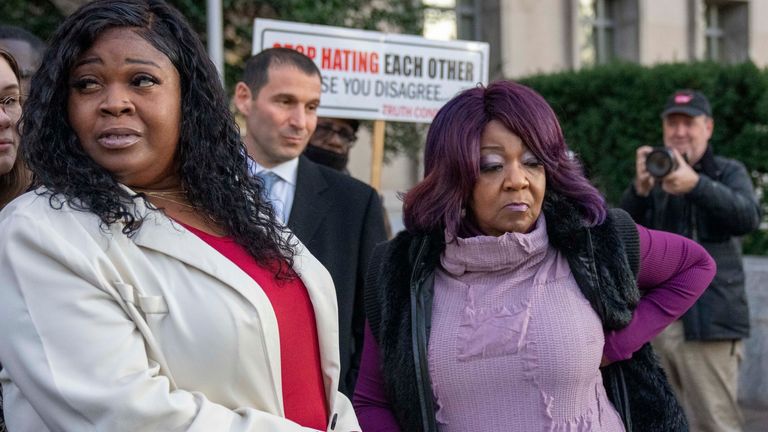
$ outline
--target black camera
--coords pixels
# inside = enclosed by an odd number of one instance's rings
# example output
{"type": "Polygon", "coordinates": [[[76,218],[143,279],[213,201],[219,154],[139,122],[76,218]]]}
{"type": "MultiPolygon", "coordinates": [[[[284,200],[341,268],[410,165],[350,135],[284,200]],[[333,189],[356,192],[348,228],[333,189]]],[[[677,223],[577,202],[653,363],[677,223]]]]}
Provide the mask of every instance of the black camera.
{"type": "Polygon", "coordinates": [[[663,178],[679,166],[672,150],[665,147],[654,147],[652,151],[647,154],[645,162],[647,171],[654,177],[659,178],[663,178]]]}

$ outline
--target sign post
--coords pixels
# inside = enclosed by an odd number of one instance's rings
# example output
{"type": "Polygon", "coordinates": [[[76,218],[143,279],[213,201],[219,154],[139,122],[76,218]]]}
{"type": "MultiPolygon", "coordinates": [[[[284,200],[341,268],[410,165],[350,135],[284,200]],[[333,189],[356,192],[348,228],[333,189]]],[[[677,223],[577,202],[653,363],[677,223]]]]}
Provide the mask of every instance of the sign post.
{"type": "Polygon", "coordinates": [[[484,42],[430,40],[422,37],[264,19],[254,20],[253,54],[268,48],[281,47],[294,49],[312,58],[322,73],[322,95],[318,115],[326,117],[374,120],[373,159],[371,184],[375,187],[380,186],[381,163],[383,159],[384,121],[429,123],[443,104],[460,91],[488,81],[488,44],[484,42]]]}
{"type": "Polygon", "coordinates": [[[370,185],[379,192],[381,188],[381,174],[384,154],[385,124],[385,120],[374,120],[372,149],[371,176],[370,185]]]}

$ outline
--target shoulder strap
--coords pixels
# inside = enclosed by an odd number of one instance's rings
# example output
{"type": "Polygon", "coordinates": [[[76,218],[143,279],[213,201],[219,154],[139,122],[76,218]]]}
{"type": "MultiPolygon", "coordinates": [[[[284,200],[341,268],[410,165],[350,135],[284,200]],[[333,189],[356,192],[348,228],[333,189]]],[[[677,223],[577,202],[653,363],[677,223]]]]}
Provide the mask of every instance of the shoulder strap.
{"type": "Polygon", "coordinates": [[[378,343],[381,317],[381,304],[378,291],[379,288],[377,283],[383,262],[384,253],[386,250],[388,243],[385,242],[377,245],[373,250],[370,257],[364,283],[364,303],[366,319],[374,337],[378,343]]]}
{"type": "MultiPolygon", "coordinates": [[[[630,399],[624,372],[625,362],[617,362],[601,369],[606,389],[609,393],[609,397],[617,410],[625,426],[626,432],[634,432],[633,423],[631,413],[630,399]]],[[[639,237],[636,224],[629,214],[624,210],[615,208],[609,210],[615,229],[622,242],[631,271],[636,279],[639,268],[639,237]]]]}
{"type": "Polygon", "coordinates": [[[613,220],[614,226],[623,243],[630,268],[636,278],[639,268],[640,255],[639,252],[639,236],[637,230],[636,224],[628,213],[621,209],[616,208],[608,210],[613,220]]]}

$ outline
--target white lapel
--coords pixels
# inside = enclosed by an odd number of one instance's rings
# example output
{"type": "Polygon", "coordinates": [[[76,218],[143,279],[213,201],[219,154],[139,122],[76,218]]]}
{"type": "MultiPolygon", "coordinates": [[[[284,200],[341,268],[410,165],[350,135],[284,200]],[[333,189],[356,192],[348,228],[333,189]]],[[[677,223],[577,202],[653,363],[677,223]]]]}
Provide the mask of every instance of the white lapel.
{"type": "MultiPolygon", "coordinates": [[[[172,257],[202,271],[219,280],[239,293],[253,305],[261,321],[270,361],[271,372],[282,411],[282,391],[280,347],[277,320],[268,297],[254,280],[228,259],[216,251],[197,236],[159,212],[148,210],[142,200],[134,200],[135,204],[140,212],[147,215],[143,226],[132,239],[136,245],[156,251],[172,257]]],[[[299,275],[307,290],[314,309],[321,357],[321,365],[329,406],[334,407],[340,373],[338,315],[335,289],[330,274],[294,235],[292,242],[296,243],[293,269],[299,275]]]]}
{"type": "Polygon", "coordinates": [[[149,211],[141,200],[134,200],[137,210],[146,214],[143,226],[131,239],[136,245],[170,256],[215,278],[236,291],[254,306],[254,310],[259,316],[271,369],[271,374],[276,387],[277,397],[282,412],[281,362],[278,324],[270,300],[258,284],[235,264],[221,254],[196,235],[158,211],[149,211]]]}
{"type": "Polygon", "coordinates": [[[340,374],[338,309],[335,290],[331,276],[325,268],[306,248],[302,243],[295,248],[296,254],[294,258],[294,269],[305,285],[314,308],[320,352],[321,367],[324,379],[329,406],[333,409],[335,402],[340,374]]]}

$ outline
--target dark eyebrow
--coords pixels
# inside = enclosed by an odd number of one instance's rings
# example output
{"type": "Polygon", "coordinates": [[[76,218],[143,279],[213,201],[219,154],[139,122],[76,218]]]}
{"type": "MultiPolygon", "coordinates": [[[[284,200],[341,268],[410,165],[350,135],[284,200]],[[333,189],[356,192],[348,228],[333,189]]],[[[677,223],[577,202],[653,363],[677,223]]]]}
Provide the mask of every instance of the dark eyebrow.
{"type": "Polygon", "coordinates": [[[18,84],[14,83],[13,83],[9,85],[8,85],[2,89],[2,91],[15,90],[19,91],[20,87],[18,84]]]}
{"type": "Polygon", "coordinates": [[[162,69],[160,65],[159,65],[153,61],[149,60],[138,59],[132,58],[126,58],[126,63],[136,64],[140,64],[150,66],[152,66],[158,69],[162,69]]]}
{"type": "Polygon", "coordinates": [[[89,57],[86,57],[79,60],[73,65],[73,69],[75,69],[81,66],[89,64],[102,63],[103,63],[100,58],[93,56],[89,57]]]}
{"type": "Polygon", "coordinates": [[[277,93],[272,96],[272,99],[281,99],[298,100],[298,99],[294,94],[290,93],[277,93]]]}
{"type": "Polygon", "coordinates": [[[486,145],[481,145],[480,150],[496,150],[503,149],[503,146],[496,144],[484,144],[486,145]]]}
{"type": "MultiPolygon", "coordinates": [[[[103,64],[103,62],[100,58],[95,56],[92,56],[81,59],[74,64],[73,69],[84,65],[91,64],[103,64]]],[[[156,68],[161,69],[161,67],[156,63],[150,60],[146,60],[133,58],[127,58],[124,62],[131,64],[138,64],[152,66],[156,68]]]]}

